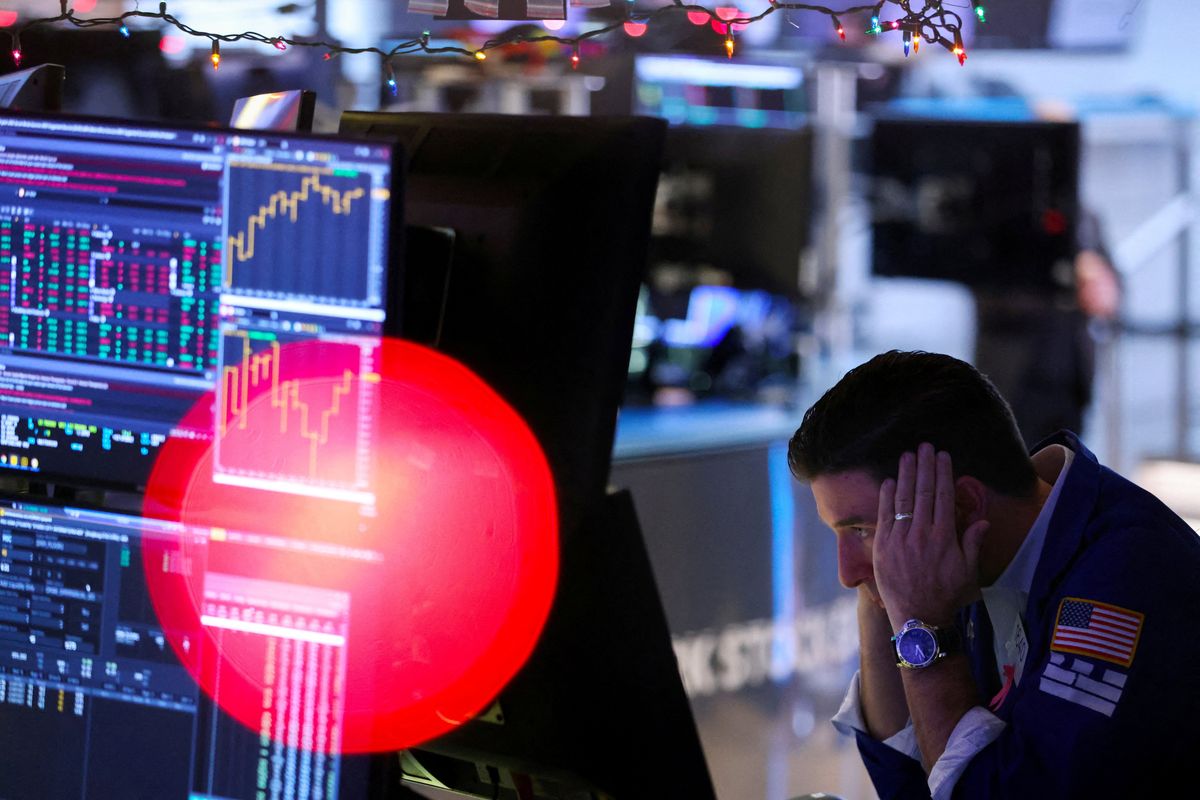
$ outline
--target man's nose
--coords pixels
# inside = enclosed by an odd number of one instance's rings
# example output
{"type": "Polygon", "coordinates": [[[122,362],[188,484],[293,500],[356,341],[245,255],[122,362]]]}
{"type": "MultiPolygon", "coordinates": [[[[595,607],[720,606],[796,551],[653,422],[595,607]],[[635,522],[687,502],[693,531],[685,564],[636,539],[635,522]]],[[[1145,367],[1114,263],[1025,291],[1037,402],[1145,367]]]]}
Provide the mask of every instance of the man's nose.
{"type": "Polygon", "coordinates": [[[872,576],[872,564],[870,551],[863,541],[850,535],[839,535],[838,540],[838,563],[839,579],[842,585],[847,588],[855,588],[872,576]]]}

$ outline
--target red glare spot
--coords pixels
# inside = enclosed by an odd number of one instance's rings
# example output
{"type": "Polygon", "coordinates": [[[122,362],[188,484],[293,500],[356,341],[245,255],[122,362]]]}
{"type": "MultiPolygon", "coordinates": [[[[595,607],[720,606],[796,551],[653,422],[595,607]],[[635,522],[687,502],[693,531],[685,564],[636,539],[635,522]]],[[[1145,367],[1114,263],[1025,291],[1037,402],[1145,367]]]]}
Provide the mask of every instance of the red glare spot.
{"type": "MultiPolygon", "coordinates": [[[[376,359],[338,342],[298,342],[258,351],[246,350],[221,381],[233,394],[205,396],[180,424],[186,430],[215,430],[214,442],[172,437],[160,452],[147,488],[145,513],[213,532],[209,535],[144,538],[142,558],[157,617],[179,661],[224,711],[259,732],[264,711],[280,701],[275,665],[299,658],[333,676],[337,702],[319,702],[341,716],[335,737],[300,745],[326,752],[395,751],[443,734],[486,707],[530,655],[551,607],[558,573],[558,530],[553,478],[536,438],[514,410],[469,369],[441,354],[399,340],[385,340],[376,359]],[[373,408],[371,489],[376,499],[368,516],[347,500],[322,498],[319,492],[266,491],[213,479],[215,467],[237,467],[243,474],[315,475],[314,487],[331,486],[358,468],[358,408],[373,408]],[[312,607],[307,630],[296,630],[296,620],[249,617],[225,601],[249,589],[290,613],[296,604],[312,607]],[[320,648],[339,659],[324,663],[320,648]]],[[[301,730],[281,724],[262,734],[285,742],[301,730]]]]}

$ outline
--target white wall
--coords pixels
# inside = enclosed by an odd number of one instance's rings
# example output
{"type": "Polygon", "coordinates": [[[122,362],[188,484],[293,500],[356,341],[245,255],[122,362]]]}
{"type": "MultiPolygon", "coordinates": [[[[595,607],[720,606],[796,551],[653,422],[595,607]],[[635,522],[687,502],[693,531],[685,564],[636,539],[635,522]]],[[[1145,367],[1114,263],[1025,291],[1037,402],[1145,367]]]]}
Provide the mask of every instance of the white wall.
{"type": "MultiPolygon", "coordinates": [[[[1039,99],[1068,99],[1084,96],[1151,93],[1174,102],[1194,106],[1200,103],[1200,83],[1196,80],[1200,66],[1200,50],[1196,36],[1200,5],[1196,0],[1121,0],[1133,11],[1129,27],[1130,45],[1126,52],[1117,54],[1076,54],[1068,52],[971,51],[965,67],[960,68],[940,51],[922,59],[919,70],[924,78],[947,88],[963,87],[966,82],[983,78],[997,78],[1013,84],[1022,94],[1039,99]]],[[[989,10],[993,18],[1004,13],[1004,0],[994,0],[989,10]]]]}

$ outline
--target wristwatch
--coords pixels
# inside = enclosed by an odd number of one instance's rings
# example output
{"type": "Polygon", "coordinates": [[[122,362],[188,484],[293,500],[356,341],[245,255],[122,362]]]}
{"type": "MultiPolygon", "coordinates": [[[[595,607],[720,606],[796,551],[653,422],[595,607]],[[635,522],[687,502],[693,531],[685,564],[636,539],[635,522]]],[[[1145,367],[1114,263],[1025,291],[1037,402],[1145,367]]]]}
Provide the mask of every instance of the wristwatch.
{"type": "Polygon", "coordinates": [[[891,639],[894,644],[897,665],[909,669],[919,669],[927,667],[949,654],[958,651],[961,645],[961,638],[956,627],[940,627],[929,625],[917,619],[909,619],[891,639]]]}

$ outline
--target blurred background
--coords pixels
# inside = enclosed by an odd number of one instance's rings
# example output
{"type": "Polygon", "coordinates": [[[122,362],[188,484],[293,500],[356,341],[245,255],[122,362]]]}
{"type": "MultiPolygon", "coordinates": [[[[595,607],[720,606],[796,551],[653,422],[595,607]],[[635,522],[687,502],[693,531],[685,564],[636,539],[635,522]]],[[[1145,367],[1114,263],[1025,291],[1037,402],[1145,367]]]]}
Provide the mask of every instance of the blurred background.
{"type": "MultiPolygon", "coordinates": [[[[777,800],[819,790],[859,799],[874,796],[851,743],[837,739],[829,723],[856,663],[854,596],[837,585],[834,538],[817,520],[810,495],[786,471],[786,443],[806,407],[850,367],[888,348],[943,351],[977,363],[1010,399],[1030,445],[1061,426],[1076,429],[1101,460],[1154,490],[1187,518],[1200,519],[1200,374],[1196,335],[1200,304],[1195,176],[1197,61],[1191,28],[1194,0],[997,0],[979,25],[964,0],[966,66],[938,46],[906,54],[898,34],[866,35],[867,17],[845,16],[845,43],[822,13],[775,13],[736,32],[736,54],[726,58],[724,28],[705,15],[669,14],[583,42],[574,68],[569,46],[531,42],[490,50],[486,62],[455,55],[394,56],[388,69],[376,54],[322,57],[322,49],[228,42],[214,71],[209,42],[151,22],[129,33],[44,26],[22,35],[23,65],[64,64],[62,110],[87,114],[228,124],[236,98],[294,88],[315,91],[314,130],[333,132],[344,110],[492,112],[537,115],[641,114],[664,117],[671,125],[655,209],[651,255],[640,299],[610,483],[632,490],[718,797],[777,800]]],[[[385,49],[428,32],[432,43],[472,48],[513,33],[575,35],[661,6],[642,0],[566,9],[566,21],[441,20],[386,0],[268,1],[172,0],[169,12],[198,31],[246,32],[385,49]]],[[[57,3],[1,1],[0,26],[58,13],[57,3]]],[[[117,15],[135,3],[74,0],[78,16],[117,15]]],[[[724,19],[759,14],[766,0],[725,0],[724,19]]],[[[570,253],[563,253],[563,281],[570,281],[570,253]]]]}

